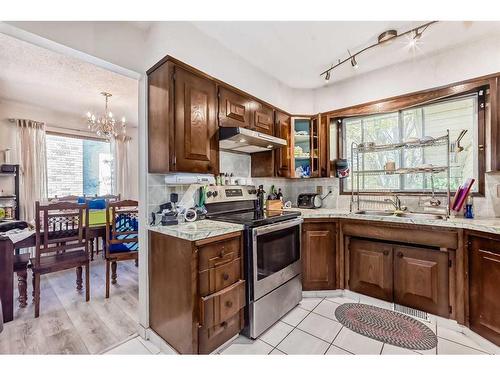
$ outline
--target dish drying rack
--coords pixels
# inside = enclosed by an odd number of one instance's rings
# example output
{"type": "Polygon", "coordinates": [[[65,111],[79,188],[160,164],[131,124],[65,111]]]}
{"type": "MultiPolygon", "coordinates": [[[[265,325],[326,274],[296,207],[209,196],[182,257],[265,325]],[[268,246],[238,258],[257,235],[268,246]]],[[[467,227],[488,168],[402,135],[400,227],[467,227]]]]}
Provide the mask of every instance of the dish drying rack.
{"type": "MultiPolygon", "coordinates": [[[[352,180],[351,193],[350,212],[355,206],[357,211],[360,211],[360,194],[369,195],[374,192],[360,192],[360,177],[366,175],[401,175],[422,173],[423,174],[431,174],[432,199],[435,195],[433,177],[434,174],[446,172],[447,179],[445,212],[446,218],[450,217],[450,186],[451,181],[450,168],[450,153],[451,149],[450,138],[450,132],[448,128],[446,135],[424,141],[420,140],[416,141],[395,143],[394,144],[374,145],[358,144],[354,142],[351,143],[351,160],[352,180]],[[360,169],[360,155],[370,153],[385,152],[399,150],[428,148],[429,147],[446,147],[446,165],[441,166],[400,168],[393,170],[368,170],[360,169]],[[356,181],[356,188],[353,186],[356,181]]],[[[389,195],[393,195],[398,193],[390,190],[383,191],[389,195]]]]}

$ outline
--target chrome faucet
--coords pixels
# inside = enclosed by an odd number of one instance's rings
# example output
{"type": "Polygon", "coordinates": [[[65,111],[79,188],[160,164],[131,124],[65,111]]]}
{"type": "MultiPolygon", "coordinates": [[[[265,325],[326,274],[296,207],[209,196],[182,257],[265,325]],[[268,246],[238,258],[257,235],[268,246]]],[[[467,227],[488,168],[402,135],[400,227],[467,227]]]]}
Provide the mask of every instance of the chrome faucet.
{"type": "Polygon", "coordinates": [[[394,195],[394,200],[393,200],[389,198],[384,199],[384,202],[390,203],[394,206],[397,211],[406,211],[407,209],[407,207],[401,205],[401,201],[399,197],[396,195],[394,195]]]}

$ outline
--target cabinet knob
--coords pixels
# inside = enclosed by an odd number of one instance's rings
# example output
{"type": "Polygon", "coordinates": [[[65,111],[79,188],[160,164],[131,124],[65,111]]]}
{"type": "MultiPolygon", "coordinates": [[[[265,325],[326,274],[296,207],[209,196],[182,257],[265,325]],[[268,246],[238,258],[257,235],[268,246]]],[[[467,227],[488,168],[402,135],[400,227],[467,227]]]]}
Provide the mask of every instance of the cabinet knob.
{"type": "Polygon", "coordinates": [[[232,301],[228,301],[230,300],[226,301],[226,304],[225,302],[226,307],[231,308],[233,304],[232,301]]]}
{"type": "Polygon", "coordinates": [[[228,280],[229,278],[229,274],[225,273],[223,275],[223,280],[228,280]]]}
{"type": "Polygon", "coordinates": [[[397,256],[400,258],[403,258],[404,256],[404,254],[402,252],[398,252],[397,256]]]}
{"type": "Polygon", "coordinates": [[[389,251],[388,250],[384,250],[383,253],[384,256],[388,256],[389,255],[389,251]]]}
{"type": "Polygon", "coordinates": [[[223,258],[225,255],[225,250],[223,247],[220,252],[220,258],[223,258]]]}
{"type": "Polygon", "coordinates": [[[228,324],[226,321],[222,322],[220,325],[221,327],[226,328],[228,324]]]}

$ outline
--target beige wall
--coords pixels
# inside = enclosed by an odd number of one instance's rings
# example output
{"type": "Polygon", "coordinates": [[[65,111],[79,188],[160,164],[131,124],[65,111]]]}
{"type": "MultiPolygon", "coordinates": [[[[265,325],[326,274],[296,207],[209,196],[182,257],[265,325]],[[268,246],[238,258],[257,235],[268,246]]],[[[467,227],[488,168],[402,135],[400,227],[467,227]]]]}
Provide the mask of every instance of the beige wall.
{"type": "MultiPolygon", "coordinates": [[[[9,118],[22,118],[29,119],[46,123],[47,130],[70,134],[92,136],[93,134],[85,130],[85,123],[83,118],[66,113],[53,111],[27,104],[0,99],[0,150],[7,148],[11,148],[11,163],[18,163],[16,144],[16,125],[8,121],[9,118]]],[[[132,138],[129,159],[129,168],[131,199],[138,199],[138,139],[137,128],[129,128],[128,133],[132,138]]],[[[0,179],[0,190],[4,190],[7,192],[11,190],[11,182],[6,179],[0,179]]],[[[0,164],[3,163],[3,153],[0,153],[0,164]]]]}

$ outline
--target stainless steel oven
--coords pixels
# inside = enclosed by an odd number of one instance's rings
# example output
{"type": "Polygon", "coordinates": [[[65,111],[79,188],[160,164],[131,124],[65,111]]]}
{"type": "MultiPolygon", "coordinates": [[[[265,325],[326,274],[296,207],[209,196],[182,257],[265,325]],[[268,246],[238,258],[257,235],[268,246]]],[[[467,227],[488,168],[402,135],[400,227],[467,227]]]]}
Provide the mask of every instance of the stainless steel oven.
{"type": "Polygon", "coordinates": [[[252,231],[252,240],[254,299],[256,300],[267,294],[295,276],[301,273],[300,234],[302,220],[301,218],[254,228],[252,231]]]}
{"type": "Polygon", "coordinates": [[[295,219],[252,228],[251,230],[252,244],[252,283],[253,297],[250,301],[249,317],[250,321],[250,336],[256,338],[300,302],[302,295],[301,272],[301,228],[302,218],[295,219]]]}

